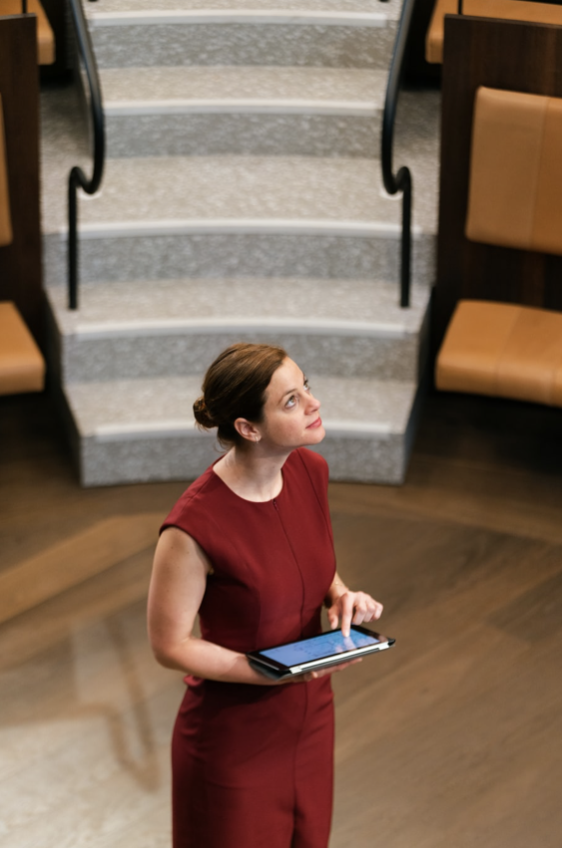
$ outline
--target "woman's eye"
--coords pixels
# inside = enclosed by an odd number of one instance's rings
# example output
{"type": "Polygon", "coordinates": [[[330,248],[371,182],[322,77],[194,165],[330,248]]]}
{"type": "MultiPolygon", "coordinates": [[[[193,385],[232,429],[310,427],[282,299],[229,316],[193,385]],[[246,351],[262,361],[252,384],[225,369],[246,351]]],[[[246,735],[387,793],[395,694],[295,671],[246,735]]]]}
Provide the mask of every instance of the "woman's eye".
{"type": "Polygon", "coordinates": [[[294,395],[287,400],[286,405],[288,407],[294,407],[296,403],[296,396],[294,395]]]}
{"type": "Polygon", "coordinates": [[[310,392],[311,388],[308,380],[305,380],[304,383],[304,389],[306,392],[310,392]]]}

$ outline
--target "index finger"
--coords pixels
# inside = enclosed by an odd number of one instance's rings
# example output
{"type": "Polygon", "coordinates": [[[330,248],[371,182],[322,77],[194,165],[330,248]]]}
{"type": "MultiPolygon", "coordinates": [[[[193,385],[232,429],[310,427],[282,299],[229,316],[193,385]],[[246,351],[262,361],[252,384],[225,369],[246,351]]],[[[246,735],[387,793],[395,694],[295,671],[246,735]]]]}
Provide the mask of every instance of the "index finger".
{"type": "Polygon", "coordinates": [[[350,629],[353,612],[353,601],[351,596],[347,593],[342,598],[342,606],[341,625],[342,635],[347,638],[350,634],[350,629]]]}

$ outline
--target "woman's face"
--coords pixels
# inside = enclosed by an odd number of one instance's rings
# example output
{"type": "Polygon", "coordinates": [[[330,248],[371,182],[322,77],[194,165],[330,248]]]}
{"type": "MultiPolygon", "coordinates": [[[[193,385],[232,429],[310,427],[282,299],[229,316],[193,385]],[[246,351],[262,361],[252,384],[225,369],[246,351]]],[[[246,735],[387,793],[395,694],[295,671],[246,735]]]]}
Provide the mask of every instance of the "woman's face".
{"type": "Polygon", "coordinates": [[[287,357],[274,373],[266,392],[266,401],[264,405],[264,420],[255,426],[264,445],[291,449],[295,447],[318,444],[326,435],[319,413],[320,403],[313,395],[304,374],[295,362],[287,357]]]}

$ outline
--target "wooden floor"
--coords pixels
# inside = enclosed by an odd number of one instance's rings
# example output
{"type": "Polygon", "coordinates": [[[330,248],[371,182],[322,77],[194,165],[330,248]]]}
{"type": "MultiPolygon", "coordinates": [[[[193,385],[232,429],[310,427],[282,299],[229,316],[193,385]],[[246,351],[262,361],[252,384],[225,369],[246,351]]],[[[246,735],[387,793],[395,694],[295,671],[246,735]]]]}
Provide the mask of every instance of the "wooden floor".
{"type": "MultiPolygon", "coordinates": [[[[336,676],[338,727],[336,801],[332,848],[561,848],[562,828],[562,411],[474,398],[434,396],[428,400],[406,485],[401,488],[332,484],[331,503],[340,570],[352,585],[368,590],[385,603],[384,629],[398,640],[394,649],[336,676]]],[[[179,675],[159,668],[150,656],[145,633],[145,597],[157,524],[184,487],[181,482],[80,491],[47,397],[0,399],[0,647],[0,847],[11,848],[163,848],[170,845],[168,745],[172,722],[183,688],[179,675]]]]}

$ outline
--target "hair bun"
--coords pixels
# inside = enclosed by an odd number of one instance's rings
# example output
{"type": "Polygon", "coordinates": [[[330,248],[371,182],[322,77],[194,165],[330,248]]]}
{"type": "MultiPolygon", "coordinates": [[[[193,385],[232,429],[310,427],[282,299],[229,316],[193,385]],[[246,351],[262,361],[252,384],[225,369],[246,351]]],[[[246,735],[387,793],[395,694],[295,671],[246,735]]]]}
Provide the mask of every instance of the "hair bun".
{"type": "Polygon", "coordinates": [[[193,405],[193,412],[197,423],[204,428],[209,429],[217,426],[217,425],[208,410],[206,405],[204,396],[202,396],[196,400],[193,405]]]}

